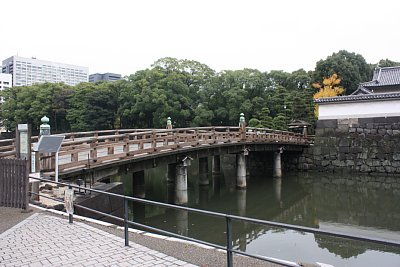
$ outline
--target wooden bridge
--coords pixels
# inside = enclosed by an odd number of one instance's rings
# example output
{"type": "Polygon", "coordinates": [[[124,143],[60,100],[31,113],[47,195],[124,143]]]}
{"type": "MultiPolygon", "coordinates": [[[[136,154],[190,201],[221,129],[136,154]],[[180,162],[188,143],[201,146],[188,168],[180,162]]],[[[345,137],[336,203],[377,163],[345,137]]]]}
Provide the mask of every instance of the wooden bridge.
{"type": "MultiPolygon", "coordinates": [[[[130,162],[134,159],[166,155],[177,154],[203,148],[236,146],[240,145],[243,151],[245,145],[267,144],[277,146],[289,145],[301,147],[309,145],[310,140],[305,136],[291,132],[274,130],[262,128],[220,127],[199,127],[195,128],[159,129],[129,129],[82,132],[59,134],[65,136],[59,154],[60,161],[59,166],[60,176],[73,173],[78,173],[83,170],[100,168],[130,162]]],[[[0,158],[14,158],[16,154],[15,139],[9,139],[0,141],[0,158]]],[[[39,165],[41,170],[50,171],[54,169],[54,155],[48,156],[41,155],[39,165]]],[[[33,151],[38,138],[32,137],[33,151]]]]}

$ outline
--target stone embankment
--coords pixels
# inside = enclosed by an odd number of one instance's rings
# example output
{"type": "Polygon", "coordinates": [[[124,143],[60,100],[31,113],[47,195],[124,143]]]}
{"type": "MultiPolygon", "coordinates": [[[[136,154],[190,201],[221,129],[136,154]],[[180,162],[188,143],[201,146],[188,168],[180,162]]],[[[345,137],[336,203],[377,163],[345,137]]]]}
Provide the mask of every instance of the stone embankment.
{"type": "Polygon", "coordinates": [[[298,159],[294,159],[288,163],[291,168],[295,168],[303,170],[346,170],[364,173],[379,174],[400,174],[400,117],[392,117],[388,118],[370,118],[327,120],[318,121],[316,132],[315,144],[306,150],[298,159]]]}

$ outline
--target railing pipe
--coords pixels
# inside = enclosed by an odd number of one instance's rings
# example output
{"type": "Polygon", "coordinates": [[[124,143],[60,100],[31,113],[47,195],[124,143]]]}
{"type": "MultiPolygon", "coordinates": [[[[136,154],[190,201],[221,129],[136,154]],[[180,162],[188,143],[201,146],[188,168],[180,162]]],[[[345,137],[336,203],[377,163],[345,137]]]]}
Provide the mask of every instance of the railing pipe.
{"type": "Polygon", "coordinates": [[[232,247],[233,249],[232,240],[232,223],[230,218],[228,217],[226,217],[226,228],[227,246],[227,266],[229,267],[233,267],[233,256],[232,247]]]}
{"type": "MultiPolygon", "coordinates": [[[[225,250],[227,253],[227,266],[233,266],[233,253],[243,255],[262,260],[286,266],[299,267],[296,263],[248,253],[233,249],[232,234],[232,220],[236,220],[270,226],[317,234],[325,234],[325,235],[375,243],[400,247],[400,242],[359,236],[350,235],[311,228],[280,223],[273,222],[239,216],[225,214],[180,206],[131,197],[116,194],[92,189],[88,189],[86,190],[121,198],[124,200],[124,218],[120,218],[106,213],[101,212],[82,206],[74,204],[76,206],[123,222],[124,224],[125,245],[129,246],[128,226],[131,225],[141,227],[155,232],[210,246],[216,248],[225,250]],[[226,247],[200,240],[184,236],[128,220],[128,200],[131,200],[147,204],[150,204],[163,207],[189,211],[202,214],[220,217],[224,217],[226,221],[226,237],[227,242],[226,247]]],[[[55,184],[67,185],[69,189],[74,188],[79,188],[79,186],[57,182],[55,184]]],[[[42,181],[49,181],[45,179],[34,177],[31,178],[42,181]]],[[[72,214],[69,214],[69,220],[72,224],[72,214]]],[[[52,199],[54,198],[43,196],[52,199]]],[[[54,200],[61,201],[56,199],[54,200]]]]}
{"type": "Polygon", "coordinates": [[[129,246],[129,235],[128,231],[129,223],[128,225],[129,217],[128,219],[129,214],[128,205],[128,199],[124,198],[124,230],[125,246],[129,246]]]}
{"type": "MultiPolygon", "coordinates": [[[[71,213],[68,214],[69,219],[69,223],[72,224],[73,222],[73,214],[71,213]]],[[[68,189],[71,190],[72,189],[72,185],[68,185],[68,189]]]]}

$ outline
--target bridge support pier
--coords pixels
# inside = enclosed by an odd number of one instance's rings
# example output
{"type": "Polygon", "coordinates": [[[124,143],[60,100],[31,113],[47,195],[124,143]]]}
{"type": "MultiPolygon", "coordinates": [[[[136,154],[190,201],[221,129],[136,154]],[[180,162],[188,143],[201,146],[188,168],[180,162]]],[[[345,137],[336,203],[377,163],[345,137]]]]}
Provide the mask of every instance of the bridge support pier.
{"type": "Polygon", "coordinates": [[[145,183],[144,174],[144,170],[136,172],[134,172],[132,176],[133,182],[133,196],[139,198],[145,198],[145,183]]]}
{"type": "Polygon", "coordinates": [[[176,164],[176,168],[175,189],[175,203],[178,204],[185,204],[188,202],[187,185],[187,166],[184,164],[178,164],[177,166],[176,164]]]}
{"type": "Polygon", "coordinates": [[[171,164],[168,164],[167,167],[167,183],[173,183],[175,180],[176,174],[176,170],[177,164],[175,163],[171,164]]]}
{"type": "Polygon", "coordinates": [[[221,172],[220,155],[215,155],[213,156],[212,157],[212,174],[215,175],[219,175],[221,172]]]}
{"type": "Polygon", "coordinates": [[[236,155],[237,169],[237,177],[236,184],[238,188],[246,188],[246,161],[244,153],[241,153],[236,155]]]}
{"type": "Polygon", "coordinates": [[[204,158],[199,158],[199,185],[209,185],[208,170],[208,158],[206,157],[202,157],[204,158]]]}
{"type": "Polygon", "coordinates": [[[277,178],[281,178],[282,176],[281,158],[281,155],[283,151],[283,148],[281,148],[276,152],[274,152],[274,162],[273,173],[273,177],[277,178]]]}

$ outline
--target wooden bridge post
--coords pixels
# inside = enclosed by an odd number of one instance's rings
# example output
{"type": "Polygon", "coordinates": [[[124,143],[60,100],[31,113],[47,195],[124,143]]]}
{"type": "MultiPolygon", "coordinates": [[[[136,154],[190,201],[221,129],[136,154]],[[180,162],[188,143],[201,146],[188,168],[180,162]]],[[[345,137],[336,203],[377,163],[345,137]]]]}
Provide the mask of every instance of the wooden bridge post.
{"type": "MultiPolygon", "coordinates": [[[[171,139],[171,137],[170,136],[174,134],[170,132],[167,132],[164,138],[164,146],[168,146],[171,139]]],[[[167,120],[166,129],[168,130],[172,130],[173,126],[172,128],[172,122],[171,117],[168,117],[167,120]]]]}
{"type": "Polygon", "coordinates": [[[168,116],[167,121],[166,129],[172,129],[173,128],[172,125],[172,121],[170,116],[169,118],[168,116]]]}
{"type": "MultiPolygon", "coordinates": [[[[113,155],[114,153],[114,146],[111,146],[107,148],[107,155],[113,155]]],[[[107,144],[113,143],[112,142],[108,137],[105,141],[106,145],[107,144]]]]}
{"type": "Polygon", "coordinates": [[[240,113],[240,117],[239,126],[240,136],[241,140],[245,140],[246,138],[246,124],[245,120],[244,113],[240,113]]]}
{"type": "MultiPolygon", "coordinates": [[[[52,164],[52,159],[47,159],[47,158],[41,161],[41,156],[45,157],[51,155],[48,153],[43,153],[35,152],[35,172],[39,172],[43,169],[47,169],[51,168],[52,164]]],[[[39,141],[41,136],[44,135],[50,135],[51,133],[51,128],[49,124],[49,119],[47,116],[43,116],[41,119],[42,124],[39,127],[39,132],[38,141],[39,141]]]]}
{"type": "Polygon", "coordinates": [[[94,162],[98,161],[97,160],[97,139],[95,138],[91,138],[90,141],[90,159],[94,162]]]}
{"type": "Polygon", "coordinates": [[[274,164],[273,173],[273,177],[277,178],[281,178],[282,176],[281,158],[281,154],[283,153],[283,147],[280,147],[278,151],[274,152],[274,164]]]}
{"type": "Polygon", "coordinates": [[[154,150],[155,152],[157,148],[157,138],[155,130],[152,130],[152,141],[151,146],[154,150]]]}
{"type": "Polygon", "coordinates": [[[206,157],[201,157],[203,158],[199,158],[199,185],[209,185],[208,168],[208,158],[206,157]]]}
{"type": "Polygon", "coordinates": [[[176,166],[175,190],[175,203],[178,204],[187,204],[188,200],[187,187],[187,166],[191,166],[191,160],[193,160],[189,157],[185,157],[184,159],[179,162],[176,166]]]}
{"type": "Polygon", "coordinates": [[[129,152],[129,134],[124,134],[123,141],[124,143],[123,148],[123,152],[126,153],[126,156],[129,152]]]}
{"type": "Polygon", "coordinates": [[[240,153],[236,155],[237,169],[237,181],[236,183],[238,188],[246,188],[246,162],[245,155],[244,153],[240,153]]]}
{"type": "Polygon", "coordinates": [[[72,149],[71,156],[71,162],[78,162],[78,152],[74,152],[76,148],[74,147],[76,146],[72,146],[71,149],[72,149]]]}

